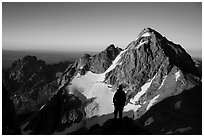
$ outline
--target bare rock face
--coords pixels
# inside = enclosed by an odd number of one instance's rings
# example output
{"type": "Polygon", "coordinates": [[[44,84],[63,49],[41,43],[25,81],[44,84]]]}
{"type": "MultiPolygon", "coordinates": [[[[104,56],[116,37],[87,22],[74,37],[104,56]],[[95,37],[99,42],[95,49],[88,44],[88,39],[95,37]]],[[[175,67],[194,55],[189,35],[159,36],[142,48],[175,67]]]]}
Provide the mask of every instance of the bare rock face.
{"type": "Polygon", "coordinates": [[[99,74],[105,72],[112,63],[112,62],[120,52],[122,50],[119,48],[117,48],[112,44],[103,51],[98,54],[93,56],[92,58],[91,56],[91,61],[90,65],[91,63],[90,70],[93,72],[99,74]]]}
{"type": "Polygon", "coordinates": [[[14,104],[16,111],[17,114],[22,114],[29,113],[35,111],[37,111],[41,106],[47,102],[50,97],[54,95],[59,86],[58,81],[58,79],[61,79],[60,75],[56,74],[61,73],[68,67],[71,62],[63,62],[56,64],[48,65],[43,61],[36,58],[38,57],[32,56],[26,56],[22,59],[16,60],[8,69],[4,71],[3,78],[3,83],[5,84],[5,88],[11,92],[11,93],[10,97],[14,104]]]}
{"type": "Polygon", "coordinates": [[[7,89],[12,92],[16,92],[19,88],[21,88],[23,84],[36,73],[37,73],[46,65],[44,61],[40,60],[36,60],[38,59],[34,56],[26,56],[22,59],[16,60],[12,65],[6,72],[4,79],[4,83],[7,89]],[[8,86],[11,85],[13,86],[8,86]]]}
{"type": "Polygon", "coordinates": [[[188,53],[179,45],[174,44],[174,43],[169,41],[164,37],[154,30],[150,28],[146,28],[140,33],[139,38],[135,41],[131,42],[125,50],[127,51],[122,55],[122,56],[120,60],[121,61],[121,65],[119,65],[112,71],[107,75],[107,78],[111,84],[119,83],[130,84],[143,84],[147,79],[151,78],[159,71],[161,71],[162,75],[161,77],[168,74],[172,69],[173,67],[179,69],[185,74],[192,74],[196,76],[198,76],[198,74],[196,70],[194,61],[193,61],[188,53]],[[123,83],[121,80],[122,78],[124,81],[123,83]]]}

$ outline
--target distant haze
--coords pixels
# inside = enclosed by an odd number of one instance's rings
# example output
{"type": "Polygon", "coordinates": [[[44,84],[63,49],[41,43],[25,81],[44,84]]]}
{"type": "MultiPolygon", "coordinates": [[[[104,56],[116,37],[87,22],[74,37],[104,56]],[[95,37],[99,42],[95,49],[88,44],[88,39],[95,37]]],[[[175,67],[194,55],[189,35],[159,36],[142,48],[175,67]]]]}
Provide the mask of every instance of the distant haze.
{"type": "Polygon", "coordinates": [[[150,27],[156,30],[173,42],[181,45],[188,51],[201,51],[202,47],[202,2],[192,3],[136,3],[76,3],[31,3],[33,2],[26,3],[18,2],[20,3],[3,2],[2,7],[2,15],[3,47],[4,50],[38,50],[69,51],[99,51],[103,50],[112,43],[119,47],[124,48],[132,41],[136,39],[138,34],[146,27],[150,27]]]}
{"type": "MultiPolygon", "coordinates": [[[[48,64],[52,64],[67,61],[75,61],[82,56],[85,52],[69,52],[47,51],[28,51],[22,50],[24,51],[7,50],[2,50],[2,66],[3,68],[7,68],[10,67],[15,60],[21,59],[26,56],[28,55],[35,56],[39,59],[43,60],[44,61],[48,64]]],[[[87,53],[91,55],[94,55],[98,53],[96,52],[86,52],[87,53]]]]}

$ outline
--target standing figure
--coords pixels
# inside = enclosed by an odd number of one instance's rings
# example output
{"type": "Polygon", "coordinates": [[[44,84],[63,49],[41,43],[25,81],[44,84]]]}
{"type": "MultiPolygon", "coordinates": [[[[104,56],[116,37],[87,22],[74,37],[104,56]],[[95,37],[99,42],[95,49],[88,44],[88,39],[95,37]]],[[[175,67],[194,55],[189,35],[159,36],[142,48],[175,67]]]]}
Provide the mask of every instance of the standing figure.
{"type": "Polygon", "coordinates": [[[125,105],[126,101],[126,95],[124,91],[123,90],[123,86],[121,85],[119,85],[119,88],[116,92],[113,98],[114,108],[115,106],[114,115],[114,119],[118,118],[117,117],[118,111],[119,113],[119,117],[121,121],[122,119],[123,109],[125,105]]]}

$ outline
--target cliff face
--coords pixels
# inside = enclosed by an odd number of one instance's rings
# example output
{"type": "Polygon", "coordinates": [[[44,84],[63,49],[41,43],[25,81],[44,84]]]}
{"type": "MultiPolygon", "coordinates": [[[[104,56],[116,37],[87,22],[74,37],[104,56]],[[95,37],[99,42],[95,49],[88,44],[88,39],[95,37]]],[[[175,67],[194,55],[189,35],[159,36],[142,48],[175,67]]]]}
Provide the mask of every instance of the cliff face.
{"type": "Polygon", "coordinates": [[[116,58],[119,53],[120,53],[121,49],[117,47],[117,48],[112,44],[103,51],[96,55],[91,58],[91,62],[90,71],[93,71],[91,72],[99,74],[105,72],[112,63],[112,61],[116,58]]]}
{"type": "Polygon", "coordinates": [[[45,103],[46,103],[49,98],[55,93],[59,86],[58,81],[61,77],[61,73],[72,63],[70,62],[65,62],[51,65],[47,65],[44,61],[36,59],[38,58],[34,56],[26,56],[22,59],[16,60],[8,69],[4,71],[3,78],[3,83],[5,84],[5,88],[11,93],[10,97],[14,104],[16,111],[17,114],[21,114],[28,113],[35,111],[36,111],[45,103]]]}

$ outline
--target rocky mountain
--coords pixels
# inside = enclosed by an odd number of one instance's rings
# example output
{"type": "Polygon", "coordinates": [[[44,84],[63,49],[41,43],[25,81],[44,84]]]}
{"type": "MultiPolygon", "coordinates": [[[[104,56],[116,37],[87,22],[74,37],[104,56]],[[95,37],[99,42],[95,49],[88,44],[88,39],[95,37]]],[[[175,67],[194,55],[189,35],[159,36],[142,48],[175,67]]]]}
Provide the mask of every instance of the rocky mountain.
{"type": "Polygon", "coordinates": [[[117,47],[115,47],[112,43],[110,46],[106,48],[107,49],[103,51],[98,54],[93,56],[92,58],[91,56],[91,60],[90,63],[91,61],[90,72],[91,70],[94,74],[95,73],[99,74],[104,72],[109,68],[112,63],[112,62],[117,56],[120,53],[121,49],[117,47]]]}
{"type": "Polygon", "coordinates": [[[82,75],[76,71],[73,79],[69,83],[71,84],[67,87],[74,95],[76,91],[81,93],[88,98],[97,98],[85,108],[87,117],[91,117],[95,115],[101,115],[113,112],[112,102],[112,98],[114,93],[115,88],[120,84],[124,85],[126,92],[128,103],[126,107],[125,106],[125,111],[129,111],[131,110],[135,111],[135,118],[137,119],[142,115],[154,104],[164,99],[181,93],[185,90],[192,89],[195,85],[199,85],[201,76],[199,74],[195,66],[195,62],[192,60],[190,55],[179,45],[177,45],[170,41],[154,30],[150,28],[145,28],[139,35],[137,39],[129,44],[115,59],[112,64],[105,72],[97,74],[92,71],[87,71],[86,75],[82,75]],[[104,97],[107,99],[104,102],[104,97]]]}
{"type": "MultiPolygon", "coordinates": [[[[75,75],[66,87],[73,94],[77,96],[80,93],[84,95],[87,99],[91,100],[84,109],[86,113],[86,118],[98,117],[113,113],[112,98],[117,87],[121,84],[125,87],[127,102],[127,104],[124,109],[125,112],[133,111],[134,113],[130,117],[136,120],[145,114],[151,107],[164,100],[170,97],[179,95],[184,92],[190,90],[196,86],[201,85],[201,76],[191,57],[181,46],[170,41],[154,30],[150,28],[145,28],[138,36],[138,38],[129,44],[125,49],[121,51],[106,71],[100,73],[96,73],[91,70],[87,71],[85,75],[75,72],[75,75]]],[[[95,122],[102,124],[106,121],[99,121],[95,122]]]]}
{"type": "Polygon", "coordinates": [[[37,57],[33,56],[26,56],[22,59],[19,59],[14,62],[7,70],[4,70],[3,77],[3,82],[6,88],[10,93],[11,95],[10,97],[14,104],[16,111],[18,115],[22,114],[29,113],[36,111],[43,105],[47,102],[49,98],[53,96],[57,90],[59,86],[58,81],[61,77],[61,76],[64,71],[72,62],[63,62],[56,64],[51,64],[53,65],[47,64],[42,60],[38,60],[37,57]]]}
{"type": "Polygon", "coordinates": [[[92,56],[88,54],[85,54],[78,59],[74,64],[73,66],[69,66],[65,71],[62,77],[61,82],[60,84],[63,86],[69,83],[70,82],[70,78],[71,80],[75,74],[76,76],[79,72],[80,75],[84,75],[88,72],[86,71],[90,71],[97,74],[104,73],[111,65],[113,60],[115,59],[122,49],[119,48],[114,46],[112,43],[110,46],[109,46],[103,51],[97,54],[92,56]]]}
{"type": "MultiPolygon", "coordinates": [[[[123,50],[112,45],[108,47],[103,51],[93,56],[85,54],[74,63],[67,66],[57,79],[53,80],[56,83],[55,88],[43,88],[43,92],[51,94],[48,99],[41,99],[46,101],[38,110],[21,124],[21,130],[23,134],[126,134],[130,133],[135,134],[202,134],[202,126],[201,122],[202,117],[202,113],[201,109],[202,101],[201,95],[202,91],[202,78],[199,65],[199,62],[195,62],[187,52],[181,46],[170,41],[155,30],[150,28],[145,28],[134,41],[133,41],[123,50]],[[119,122],[112,121],[114,108],[112,101],[113,96],[117,88],[122,83],[126,95],[127,103],[124,109],[124,120],[119,122]],[[126,128],[118,125],[127,124],[126,128]],[[116,126],[125,130],[114,128],[110,128],[116,126]],[[111,129],[114,132],[106,132],[111,129]]],[[[37,69],[40,72],[38,76],[44,76],[45,72],[37,69]]],[[[47,84],[53,84],[49,77],[47,84]]],[[[57,71],[52,70],[53,74],[57,71]]]]}

